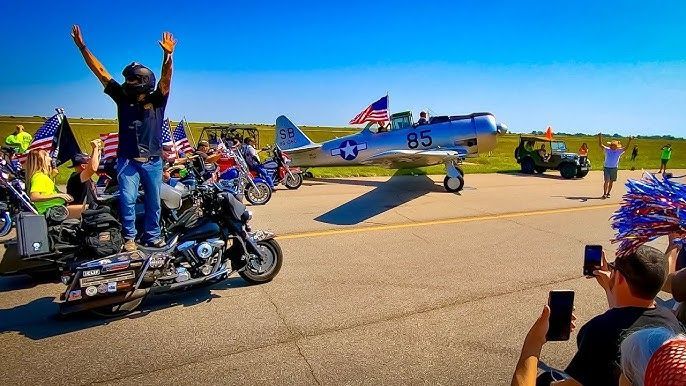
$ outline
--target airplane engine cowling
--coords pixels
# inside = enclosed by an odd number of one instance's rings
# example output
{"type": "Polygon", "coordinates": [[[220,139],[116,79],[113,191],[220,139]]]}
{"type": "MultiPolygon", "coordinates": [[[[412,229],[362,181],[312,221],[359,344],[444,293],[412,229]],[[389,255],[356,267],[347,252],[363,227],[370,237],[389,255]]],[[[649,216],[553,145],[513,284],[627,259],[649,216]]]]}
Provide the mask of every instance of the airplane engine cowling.
{"type": "Polygon", "coordinates": [[[491,114],[474,116],[473,121],[474,119],[475,132],[477,139],[477,151],[480,153],[490,151],[495,148],[497,141],[498,128],[495,117],[491,114]]]}

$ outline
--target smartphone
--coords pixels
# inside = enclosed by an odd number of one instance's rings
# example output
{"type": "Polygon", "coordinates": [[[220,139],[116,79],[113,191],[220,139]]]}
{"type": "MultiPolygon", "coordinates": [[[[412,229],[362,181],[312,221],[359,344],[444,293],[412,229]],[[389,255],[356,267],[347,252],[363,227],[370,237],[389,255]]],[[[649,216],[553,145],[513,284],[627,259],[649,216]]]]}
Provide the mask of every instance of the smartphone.
{"type": "Polygon", "coordinates": [[[586,245],[585,248],[584,258],[583,273],[585,276],[590,277],[594,276],[593,271],[601,268],[602,259],[602,255],[603,249],[601,245],[586,245]]]}
{"type": "Polygon", "coordinates": [[[569,340],[570,336],[574,298],[574,291],[568,290],[555,290],[549,292],[548,304],[550,308],[549,328],[546,337],[546,341],[564,341],[569,340]]]}

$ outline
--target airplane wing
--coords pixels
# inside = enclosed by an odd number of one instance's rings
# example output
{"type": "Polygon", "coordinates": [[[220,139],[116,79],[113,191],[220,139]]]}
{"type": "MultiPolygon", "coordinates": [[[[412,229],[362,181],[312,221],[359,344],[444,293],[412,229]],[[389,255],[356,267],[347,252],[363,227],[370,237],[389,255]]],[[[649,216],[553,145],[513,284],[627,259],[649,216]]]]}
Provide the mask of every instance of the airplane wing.
{"type": "Polygon", "coordinates": [[[452,148],[448,149],[412,150],[391,150],[376,154],[366,159],[362,164],[373,165],[382,165],[391,168],[407,168],[436,165],[444,163],[447,161],[458,160],[462,160],[467,156],[468,152],[466,148],[452,148]]]}

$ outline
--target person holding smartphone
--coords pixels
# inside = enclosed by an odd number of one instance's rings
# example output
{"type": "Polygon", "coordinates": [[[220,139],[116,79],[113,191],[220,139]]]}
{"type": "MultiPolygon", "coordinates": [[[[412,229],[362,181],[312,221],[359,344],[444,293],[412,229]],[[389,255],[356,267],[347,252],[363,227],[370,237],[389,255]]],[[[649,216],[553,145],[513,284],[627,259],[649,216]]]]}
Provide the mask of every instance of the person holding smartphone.
{"type": "MultiPolygon", "coordinates": [[[[577,336],[577,351],[564,371],[566,378],[555,385],[618,385],[621,372],[619,365],[620,345],[626,333],[648,326],[655,327],[663,326],[677,333],[683,333],[685,329],[670,310],[655,303],[655,298],[665,282],[667,275],[667,261],[664,254],[657,249],[643,245],[634,252],[619,258],[608,264],[603,251],[601,267],[592,273],[606,295],[609,310],[595,317],[581,327],[577,336]]],[[[551,313],[546,306],[527,336],[512,381],[512,385],[536,385],[536,369],[541,348],[545,343],[551,313]]]]}

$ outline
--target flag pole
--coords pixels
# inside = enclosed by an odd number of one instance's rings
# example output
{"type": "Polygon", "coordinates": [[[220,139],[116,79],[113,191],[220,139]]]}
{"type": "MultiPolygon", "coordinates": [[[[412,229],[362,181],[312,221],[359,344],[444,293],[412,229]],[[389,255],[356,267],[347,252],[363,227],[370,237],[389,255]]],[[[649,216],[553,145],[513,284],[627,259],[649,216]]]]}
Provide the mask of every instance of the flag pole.
{"type": "Polygon", "coordinates": [[[196,143],[190,127],[184,115],[183,117],[183,121],[185,125],[188,129],[188,132],[191,138],[192,144],[192,146],[197,146],[197,143],[196,143]]]}
{"type": "MultiPolygon", "coordinates": [[[[51,158],[55,158],[59,151],[59,146],[62,134],[64,113],[64,109],[60,108],[55,108],[56,113],[57,112],[59,123],[59,133],[57,139],[57,141],[52,143],[55,144],[55,145],[51,152],[51,158]]],[[[53,140],[54,141],[54,137],[53,140]]]]}
{"type": "Polygon", "coordinates": [[[172,148],[174,152],[178,155],[178,151],[176,147],[176,142],[175,140],[173,131],[171,127],[171,122],[169,118],[166,118],[166,121],[168,126],[168,130],[172,143],[172,148]]]}

